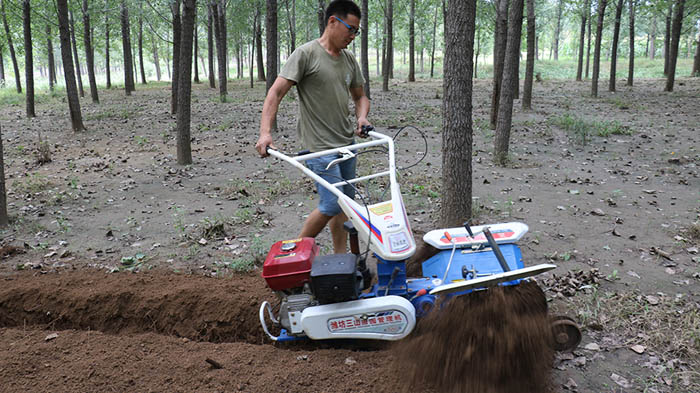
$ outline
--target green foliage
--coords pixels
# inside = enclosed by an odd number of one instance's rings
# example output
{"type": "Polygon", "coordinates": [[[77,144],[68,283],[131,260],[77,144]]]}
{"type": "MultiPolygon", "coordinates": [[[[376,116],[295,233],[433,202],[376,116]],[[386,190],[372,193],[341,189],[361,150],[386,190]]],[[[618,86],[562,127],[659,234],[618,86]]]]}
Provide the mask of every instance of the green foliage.
{"type": "Polygon", "coordinates": [[[563,113],[565,114],[549,119],[549,123],[566,131],[574,142],[586,145],[592,135],[603,137],[607,137],[611,135],[628,135],[632,134],[632,130],[628,127],[616,121],[588,121],[581,117],[570,113],[563,113]]]}

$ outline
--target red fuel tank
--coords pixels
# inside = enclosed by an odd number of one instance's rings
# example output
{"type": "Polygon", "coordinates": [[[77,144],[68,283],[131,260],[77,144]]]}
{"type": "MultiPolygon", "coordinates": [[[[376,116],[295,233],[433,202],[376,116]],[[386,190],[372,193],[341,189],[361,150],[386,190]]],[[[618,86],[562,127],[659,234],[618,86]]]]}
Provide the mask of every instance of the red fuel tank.
{"type": "Polygon", "coordinates": [[[319,251],[314,238],[308,237],[289,240],[279,241],[272,246],[267,256],[263,266],[262,276],[266,281],[270,288],[277,291],[300,287],[305,283],[310,282],[310,273],[313,261],[319,251]]]}

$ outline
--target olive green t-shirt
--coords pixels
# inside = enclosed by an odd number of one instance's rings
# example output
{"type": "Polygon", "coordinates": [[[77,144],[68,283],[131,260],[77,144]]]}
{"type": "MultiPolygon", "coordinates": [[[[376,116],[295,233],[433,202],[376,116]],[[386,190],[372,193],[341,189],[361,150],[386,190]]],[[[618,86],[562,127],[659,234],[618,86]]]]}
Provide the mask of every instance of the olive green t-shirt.
{"type": "Polygon", "coordinates": [[[330,55],[321,45],[317,39],[302,45],[293,52],[281,70],[280,76],[296,83],[299,99],[299,115],[297,130],[304,147],[312,152],[349,145],[353,142],[354,128],[350,118],[349,103],[351,96],[349,88],[362,87],[364,82],[359,65],[351,52],[343,49],[338,57],[330,55]]]}

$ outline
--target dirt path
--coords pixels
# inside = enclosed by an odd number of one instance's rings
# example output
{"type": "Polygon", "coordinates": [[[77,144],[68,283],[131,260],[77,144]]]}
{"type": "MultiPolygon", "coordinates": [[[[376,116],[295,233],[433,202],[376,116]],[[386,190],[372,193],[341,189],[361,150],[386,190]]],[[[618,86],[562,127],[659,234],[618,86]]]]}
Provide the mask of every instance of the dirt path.
{"type": "MultiPolygon", "coordinates": [[[[162,86],[141,88],[126,100],[121,91],[103,92],[99,107],[83,101],[88,133],[70,134],[63,101],[48,97],[38,100],[36,120],[23,119],[23,107],[0,108],[12,226],[0,234],[0,270],[3,279],[0,289],[0,382],[12,391],[44,391],[64,382],[67,391],[132,390],[231,391],[337,391],[395,391],[400,376],[391,368],[393,353],[388,349],[329,348],[327,344],[280,349],[264,341],[256,322],[257,304],[272,296],[259,277],[259,262],[273,241],[296,236],[304,216],[316,205],[311,183],[274,159],[258,160],[253,151],[263,92],[262,84],[251,90],[242,82],[233,84],[229,103],[216,103],[217,92],[200,86],[193,91],[193,166],[181,167],[175,163],[174,120],[168,113],[169,91],[162,86]],[[38,130],[51,148],[53,162],[39,166],[34,156],[38,130]],[[207,356],[224,365],[224,370],[210,370],[207,356]],[[43,338],[56,331],[59,337],[46,342],[43,338]]],[[[573,317],[585,328],[581,349],[555,359],[553,377],[556,388],[585,392],[641,391],[684,392],[700,390],[700,303],[700,177],[700,112],[700,80],[680,79],[675,93],[663,93],[663,80],[635,80],[636,86],[591,99],[588,84],[548,81],[535,85],[534,112],[515,111],[509,168],[491,165],[493,132],[488,128],[489,81],[476,80],[474,103],[474,207],[477,222],[524,221],[531,229],[521,243],[526,264],[554,262],[560,267],[539,280],[553,310],[573,317]]],[[[414,230],[420,233],[434,228],[440,205],[440,84],[422,80],[414,84],[396,82],[388,94],[373,89],[372,119],[380,131],[392,134],[405,125],[417,125],[427,136],[427,158],[401,175],[402,189],[414,230]]],[[[410,166],[426,149],[420,135],[408,129],[397,138],[399,165],[410,166]]],[[[294,124],[295,104],[290,98],[282,106],[277,144],[286,151],[296,151],[294,124]]],[[[324,253],[330,249],[328,233],[318,237],[324,253]]],[[[362,157],[360,168],[374,164],[370,157],[362,157]]]]}

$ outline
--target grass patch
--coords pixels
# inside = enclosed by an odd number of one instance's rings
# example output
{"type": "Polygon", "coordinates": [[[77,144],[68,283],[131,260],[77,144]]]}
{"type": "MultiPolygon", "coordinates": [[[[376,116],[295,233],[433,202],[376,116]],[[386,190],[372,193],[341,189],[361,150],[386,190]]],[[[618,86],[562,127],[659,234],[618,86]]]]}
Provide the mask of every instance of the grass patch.
{"type": "Polygon", "coordinates": [[[12,188],[18,193],[26,194],[27,193],[36,194],[45,191],[54,185],[48,180],[46,176],[36,173],[32,173],[27,176],[24,180],[17,180],[12,184],[12,188]]]}
{"type": "Polygon", "coordinates": [[[587,121],[586,119],[570,113],[566,113],[549,119],[549,123],[566,131],[574,142],[582,145],[586,145],[592,136],[607,137],[611,135],[630,135],[633,133],[630,128],[616,121],[587,121]]]}

